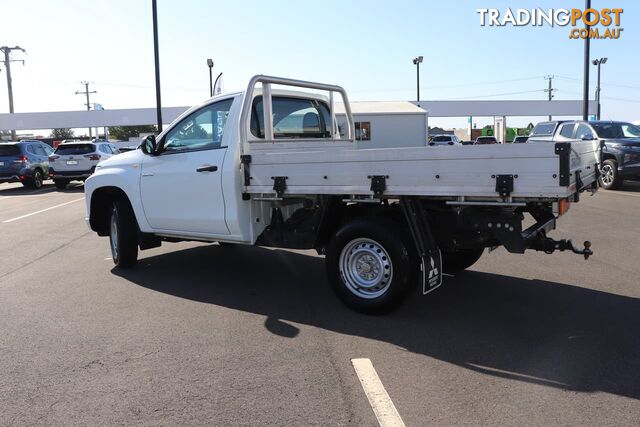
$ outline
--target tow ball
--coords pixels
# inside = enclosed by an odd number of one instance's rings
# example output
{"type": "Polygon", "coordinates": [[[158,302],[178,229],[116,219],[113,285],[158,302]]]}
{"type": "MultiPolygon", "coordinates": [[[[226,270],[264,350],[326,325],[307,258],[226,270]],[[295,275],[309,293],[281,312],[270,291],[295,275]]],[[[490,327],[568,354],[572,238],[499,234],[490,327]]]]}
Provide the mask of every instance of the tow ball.
{"type": "Polygon", "coordinates": [[[541,250],[548,254],[550,254],[557,250],[562,251],[569,250],[576,254],[580,254],[583,255],[586,261],[593,253],[591,249],[591,241],[585,241],[583,249],[576,248],[573,244],[571,240],[563,239],[557,241],[547,237],[540,243],[542,243],[541,247],[535,249],[541,250]]]}

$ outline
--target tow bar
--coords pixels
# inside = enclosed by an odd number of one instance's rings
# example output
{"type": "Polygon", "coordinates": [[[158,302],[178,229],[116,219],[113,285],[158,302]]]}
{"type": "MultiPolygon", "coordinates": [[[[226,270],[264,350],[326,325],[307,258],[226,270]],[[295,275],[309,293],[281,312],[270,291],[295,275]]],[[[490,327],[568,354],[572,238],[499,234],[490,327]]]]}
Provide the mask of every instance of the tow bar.
{"type": "Polygon", "coordinates": [[[571,240],[564,239],[560,240],[555,240],[546,236],[546,238],[538,240],[534,246],[533,249],[546,252],[544,253],[550,254],[557,250],[560,251],[570,250],[574,253],[583,255],[586,261],[593,253],[591,249],[591,241],[585,241],[583,249],[576,248],[573,244],[571,240]]]}

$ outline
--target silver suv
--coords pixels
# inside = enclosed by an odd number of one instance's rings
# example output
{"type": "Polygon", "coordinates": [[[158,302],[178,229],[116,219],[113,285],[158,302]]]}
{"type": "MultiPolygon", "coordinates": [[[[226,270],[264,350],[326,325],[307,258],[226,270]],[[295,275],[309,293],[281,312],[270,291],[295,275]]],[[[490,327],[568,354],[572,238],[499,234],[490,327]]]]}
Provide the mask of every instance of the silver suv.
{"type": "Polygon", "coordinates": [[[114,145],[108,142],[69,142],[60,144],[49,158],[49,174],[58,189],[65,189],[68,183],[72,180],[79,180],[83,181],[91,175],[95,170],[96,165],[101,161],[119,153],[118,148],[114,145]]]}

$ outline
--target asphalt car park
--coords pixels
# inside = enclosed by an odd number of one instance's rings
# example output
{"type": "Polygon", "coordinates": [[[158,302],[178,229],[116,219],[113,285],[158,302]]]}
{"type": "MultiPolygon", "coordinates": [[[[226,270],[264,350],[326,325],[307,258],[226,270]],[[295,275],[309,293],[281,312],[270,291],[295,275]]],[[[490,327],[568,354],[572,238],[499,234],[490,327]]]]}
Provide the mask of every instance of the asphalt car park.
{"type": "Polygon", "coordinates": [[[142,253],[138,267],[125,271],[113,268],[107,239],[96,237],[84,223],[83,184],[72,184],[62,192],[47,180],[41,190],[27,190],[17,183],[0,185],[0,414],[1,424],[57,424],[376,425],[376,415],[352,360],[368,358],[405,425],[509,424],[636,425],[640,416],[640,265],[638,261],[640,183],[626,182],[621,191],[599,191],[594,197],[584,196],[559,223],[555,237],[581,236],[592,241],[595,254],[588,261],[568,253],[552,256],[534,252],[515,256],[501,249],[486,254],[470,270],[447,278],[443,287],[425,298],[417,295],[393,313],[383,316],[360,315],[342,306],[328,287],[322,261],[314,252],[196,243],[167,244],[142,253]]]}

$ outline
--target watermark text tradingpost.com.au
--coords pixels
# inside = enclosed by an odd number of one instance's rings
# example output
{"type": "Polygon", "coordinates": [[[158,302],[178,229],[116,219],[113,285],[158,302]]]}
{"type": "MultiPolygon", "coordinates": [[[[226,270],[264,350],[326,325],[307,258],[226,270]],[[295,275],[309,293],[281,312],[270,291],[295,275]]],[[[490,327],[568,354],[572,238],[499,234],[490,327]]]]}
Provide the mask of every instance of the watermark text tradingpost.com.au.
{"type": "Polygon", "coordinates": [[[480,18],[480,26],[502,27],[507,26],[531,26],[535,27],[548,26],[552,27],[557,26],[561,27],[570,26],[569,39],[619,39],[623,29],[621,25],[622,8],[584,9],[564,9],[560,8],[550,9],[511,9],[501,10],[494,8],[481,8],[476,10],[480,18]]]}

